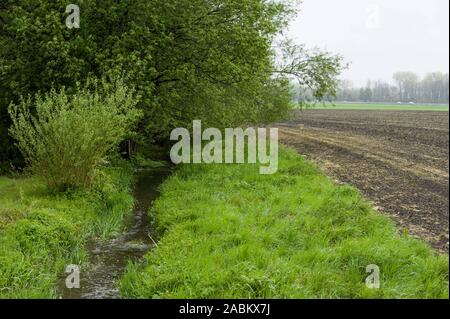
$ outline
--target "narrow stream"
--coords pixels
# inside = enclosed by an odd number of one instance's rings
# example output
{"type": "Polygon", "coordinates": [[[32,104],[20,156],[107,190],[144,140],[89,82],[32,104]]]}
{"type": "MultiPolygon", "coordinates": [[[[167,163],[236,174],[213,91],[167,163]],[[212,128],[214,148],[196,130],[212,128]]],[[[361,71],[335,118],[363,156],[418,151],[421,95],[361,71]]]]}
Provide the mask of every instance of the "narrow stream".
{"type": "Polygon", "coordinates": [[[148,211],[153,201],[159,196],[158,187],[169,174],[169,169],[158,169],[156,170],[138,172],[138,179],[134,187],[135,206],[132,215],[128,221],[127,232],[116,238],[106,241],[92,240],[87,245],[87,249],[89,253],[89,264],[85,265],[86,269],[80,269],[80,288],[76,288],[70,289],[66,287],[65,280],[67,275],[61,277],[58,287],[58,293],[62,299],[118,299],[120,296],[117,286],[117,281],[123,273],[127,265],[130,260],[138,260],[144,256],[146,252],[155,245],[154,240],[151,236],[151,227],[148,218],[148,211]]]}

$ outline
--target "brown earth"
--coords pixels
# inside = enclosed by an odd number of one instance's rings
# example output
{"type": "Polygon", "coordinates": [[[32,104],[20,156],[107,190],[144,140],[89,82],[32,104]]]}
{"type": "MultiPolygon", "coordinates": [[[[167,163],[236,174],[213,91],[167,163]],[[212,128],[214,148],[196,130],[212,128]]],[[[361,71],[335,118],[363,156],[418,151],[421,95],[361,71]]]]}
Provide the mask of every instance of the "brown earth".
{"type": "Polygon", "coordinates": [[[280,128],[280,139],[283,144],[290,146],[318,164],[324,172],[340,183],[348,183],[358,188],[366,197],[372,201],[378,210],[390,216],[402,227],[407,229],[410,234],[424,239],[439,251],[448,253],[449,247],[449,123],[448,112],[336,110],[307,110],[296,112],[292,120],[272,126],[280,128]]]}

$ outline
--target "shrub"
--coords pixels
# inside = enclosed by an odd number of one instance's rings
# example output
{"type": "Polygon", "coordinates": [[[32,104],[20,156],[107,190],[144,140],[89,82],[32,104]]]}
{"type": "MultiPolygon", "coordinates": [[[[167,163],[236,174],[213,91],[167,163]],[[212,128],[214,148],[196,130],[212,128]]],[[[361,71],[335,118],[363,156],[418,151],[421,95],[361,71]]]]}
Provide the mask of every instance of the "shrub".
{"type": "Polygon", "coordinates": [[[130,135],[141,114],[135,107],[138,101],[133,91],[125,86],[122,81],[109,82],[105,79],[101,81],[91,79],[84,87],[78,86],[74,94],[69,95],[64,88],[58,91],[52,90],[44,95],[36,94],[35,98],[22,99],[18,105],[10,104],[9,111],[12,121],[10,131],[32,172],[43,179],[49,188],[56,190],[64,190],[70,188],[91,186],[97,168],[106,158],[107,154],[119,144],[121,140],[130,135]]]}

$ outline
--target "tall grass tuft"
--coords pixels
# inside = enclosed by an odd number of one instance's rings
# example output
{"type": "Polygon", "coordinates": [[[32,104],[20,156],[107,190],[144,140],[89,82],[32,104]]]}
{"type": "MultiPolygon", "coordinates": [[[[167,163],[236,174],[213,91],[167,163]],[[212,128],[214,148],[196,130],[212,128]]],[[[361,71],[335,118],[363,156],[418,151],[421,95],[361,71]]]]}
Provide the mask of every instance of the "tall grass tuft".
{"type": "Polygon", "coordinates": [[[91,80],[84,86],[79,85],[74,94],[69,94],[64,88],[59,91],[53,90],[45,94],[38,94],[33,98],[22,98],[18,105],[10,104],[9,111],[13,123],[10,129],[10,134],[16,141],[17,146],[23,154],[33,174],[43,179],[49,188],[60,192],[69,188],[87,187],[92,184],[98,167],[105,159],[108,153],[118,145],[127,135],[131,134],[133,128],[141,116],[141,112],[135,108],[138,99],[133,90],[126,87],[121,80],[111,82],[104,80],[91,80]]]}

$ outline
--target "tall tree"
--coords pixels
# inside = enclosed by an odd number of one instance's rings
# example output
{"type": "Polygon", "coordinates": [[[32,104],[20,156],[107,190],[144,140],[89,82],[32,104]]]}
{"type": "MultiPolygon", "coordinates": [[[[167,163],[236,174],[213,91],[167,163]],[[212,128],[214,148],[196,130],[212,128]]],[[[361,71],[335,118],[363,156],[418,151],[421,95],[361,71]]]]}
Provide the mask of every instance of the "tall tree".
{"type": "Polygon", "coordinates": [[[121,74],[130,86],[134,86],[141,97],[140,107],[146,115],[140,126],[141,136],[151,141],[165,141],[171,129],[178,126],[188,127],[193,119],[202,119],[206,125],[219,127],[235,125],[245,122],[261,122],[274,120],[286,114],[290,106],[289,75],[293,75],[314,89],[315,97],[320,98],[336,90],[336,77],[341,67],[341,58],[327,53],[306,50],[292,45],[285,45],[285,50],[291,53],[289,65],[276,65],[273,42],[294,15],[296,0],[113,0],[79,0],[81,27],[70,29],[65,26],[67,1],[59,0],[3,0],[0,15],[0,77],[0,110],[4,126],[8,126],[4,111],[11,101],[17,101],[19,96],[64,86],[69,89],[91,77],[100,77],[108,73],[121,74]]]}
{"type": "Polygon", "coordinates": [[[399,89],[400,95],[400,100],[406,102],[412,101],[416,99],[418,84],[418,77],[415,73],[411,72],[398,72],[393,75],[394,80],[397,84],[399,89]]]}

